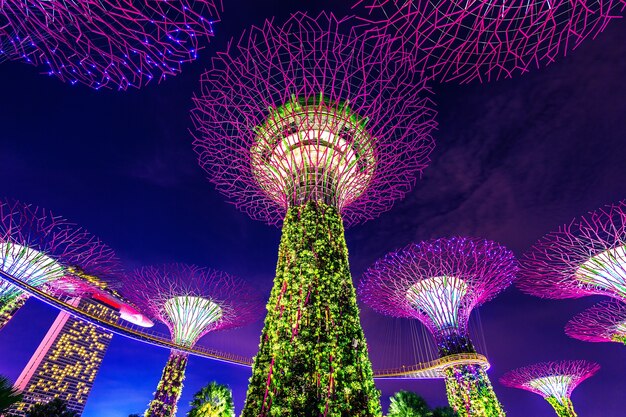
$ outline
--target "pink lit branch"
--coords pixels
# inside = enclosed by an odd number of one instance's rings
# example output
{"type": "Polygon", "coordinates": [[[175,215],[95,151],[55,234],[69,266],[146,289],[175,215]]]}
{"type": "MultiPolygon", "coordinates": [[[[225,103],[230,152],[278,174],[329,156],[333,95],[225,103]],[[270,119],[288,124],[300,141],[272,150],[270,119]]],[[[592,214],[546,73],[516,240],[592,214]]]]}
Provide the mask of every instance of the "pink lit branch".
{"type": "Polygon", "coordinates": [[[616,342],[626,344],[626,303],[615,300],[603,302],[577,315],[567,323],[565,330],[566,334],[571,337],[577,339],[590,342],[616,342]]]}
{"type": "Polygon", "coordinates": [[[605,295],[622,300],[626,299],[626,203],[622,201],[591,213],[587,216],[562,227],[541,239],[523,259],[521,276],[516,285],[526,293],[545,298],[577,298],[594,294],[605,295]]]}
{"type": "Polygon", "coordinates": [[[622,17],[626,6],[626,0],[513,0],[507,1],[425,0],[356,0],[355,3],[371,12],[369,18],[385,26],[390,33],[399,33],[407,50],[411,51],[415,59],[428,76],[435,75],[438,79],[468,82],[477,79],[483,81],[509,77],[549,64],[577,47],[587,38],[595,38],[611,20],[622,17]]]}

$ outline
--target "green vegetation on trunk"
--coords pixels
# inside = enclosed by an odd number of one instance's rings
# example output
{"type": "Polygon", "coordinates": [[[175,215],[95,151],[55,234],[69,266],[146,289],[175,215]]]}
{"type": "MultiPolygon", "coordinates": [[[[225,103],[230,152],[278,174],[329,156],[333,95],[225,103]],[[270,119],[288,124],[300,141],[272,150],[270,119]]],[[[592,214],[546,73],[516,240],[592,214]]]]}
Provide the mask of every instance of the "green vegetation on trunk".
{"type": "Polygon", "coordinates": [[[320,202],[308,202],[302,205],[290,208],[285,217],[274,286],[267,307],[268,312],[253,370],[242,417],[326,416],[331,417],[381,417],[379,394],[375,387],[365,339],[360,323],[355,291],[349,269],[348,254],[341,217],[335,208],[320,202]]]}
{"type": "Polygon", "coordinates": [[[445,380],[448,399],[450,406],[458,413],[460,417],[504,417],[505,413],[495,394],[494,390],[486,373],[480,365],[456,365],[445,370],[445,380]]]}
{"type": "Polygon", "coordinates": [[[145,417],[172,417],[176,415],[177,403],[181,395],[185,376],[185,371],[188,361],[188,355],[182,352],[172,351],[163,372],[153,399],[149,404],[148,409],[145,413],[145,417]]]}
{"type": "Polygon", "coordinates": [[[569,398],[565,398],[559,399],[555,397],[547,397],[546,399],[552,406],[555,410],[557,415],[560,417],[578,417],[574,410],[573,404],[569,398]]]}

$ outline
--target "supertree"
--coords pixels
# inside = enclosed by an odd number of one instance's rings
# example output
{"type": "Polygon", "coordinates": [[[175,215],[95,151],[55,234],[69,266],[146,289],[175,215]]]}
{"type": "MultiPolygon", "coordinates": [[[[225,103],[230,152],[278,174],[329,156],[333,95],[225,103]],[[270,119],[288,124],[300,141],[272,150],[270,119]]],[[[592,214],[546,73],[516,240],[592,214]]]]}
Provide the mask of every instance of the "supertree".
{"type": "Polygon", "coordinates": [[[613,18],[620,18],[626,7],[626,0],[498,0],[494,1],[440,0],[356,0],[356,4],[363,5],[371,11],[381,11],[385,13],[376,19],[393,32],[399,32],[403,42],[419,61],[428,75],[435,75],[442,80],[454,80],[468,82],[476,79],[487,80],[509,77],[552,62],[576,47],[587,38],[595,38],[613,18]]]}
{"type": "Polygon", "coordinates": [[[581,382],[595,374],[601,368],[597,363],[579,360],[575,361],[544,362],[514,370],[507,373],[499,380],[503,385],[526,390],[541,395],[555,410],[558,417],[577,417],[570,397],[572,392],[581,382]]]}
{"type": "Polygon", "coordinates": [[[605,295],[622,300],[626,300],[626,202],[622,201],[591,213],[587,216],[572,222],[547,235],[538,242],[533,247],[523,258],[520,278],[516,284],[523,292],[540,297],[556,299],[569,298],[577,298],[589,295],[605,295]]]}
{"type": "MultiPolygon", "coordinates": [[[[123,295],[146,314],[162,322],[168,327],[173,342],[182,346],[192,347],[203,336],[209,332],[239,327],[258,319],[262,305],[252,289],[243,281],[226,273],[192,265],[178,264],[166,264],[168,265],[144,267],[136,270],[124,277],[123,295]]],[[[181,393],[189,354],[176,350],[172,350],[153,398],[148,407],[144,417],[171,417],[176,415],[177,403],[181,393]]]]}
{"type": "Polygon", "coordinates": [[[180,72],[182,64],[196,59],[203,40],[213,34],[213,24],[219,17],[222,7],[221,0],[171,0],[167,1],[139,0],[83,0],[79,1],[61,0],[44,1],[24,0],[1,0],[0,5],[0,61],[20,59],[46,68],[46,72],[72,84],[81,83],[96,88],[114,88],[124,90],[130,87],[140,87],[154,78],[160,80],[180,72]]]}
{"type": "MultiPolygon", "coordinates": [[[[476,352],[469,337],[468,322],[473,309],[494,297],[512,283],[518,270],[517,262],[512,252],[494,242],[473,238],[453,237],[412,244],[399,251],[387,254],[366,271],[359,287],[360,298],[376,311],[389,316],[418,319],[429,329],[435,340],[441,357],[476,352]]],[[[481,365],[468,359],[467,363],[451,366],[445,369],[446,389],[450,406],[461,416],[484,417],[504,416],[504,412],[496,397],[486,372],[481,365]]]]}
{"type": "Polygon", "coordinates": [[[198,134],[194,143],[204,169],[218,189],[253,218],[283,226],[275,280],[243,413],[244,417],[284,415],[323,415],[380,416],[381,412],[349,268],[343,225],[365,221],[390,208],[392,201],[404,197],[427,164],[433,144],[434,113],[424,81],[417,79],[409,60],[403,59],[387,41],[373,33],[364,38],[353,18],[338,19],[330,13],[314,17],[298,12],[281,25],[269,21],[248,31],[224,53],[218,55],[212,68],[202,78],[202,88],[193,115],[198,134]]]}
{"type": "Polygon", "coordinates": [[[577,315],[567,323],[565,330],[566,334],[571,337],[577,339],[590,342],[616,342],[626,344],[626,303],[615,300],[608,301],[600,303],[592,307],[577,315]]]}
{"type": "MultiPolygon", "coordinates": [[[[114,276],[118,269],[118,262],[112,250],[98,239],[74,224],[54,215],[49,211],[16,201],[4,199],[0,201],[0,270],[33,286],[53,290],[54,283],[66,280],[74,280],[78,281],[87,276],[97,276],[104,281],[114,276]]],[[[29,295],[5,281],[0,280],[0,329],[4,326],[25,302],[29,295]]]]}

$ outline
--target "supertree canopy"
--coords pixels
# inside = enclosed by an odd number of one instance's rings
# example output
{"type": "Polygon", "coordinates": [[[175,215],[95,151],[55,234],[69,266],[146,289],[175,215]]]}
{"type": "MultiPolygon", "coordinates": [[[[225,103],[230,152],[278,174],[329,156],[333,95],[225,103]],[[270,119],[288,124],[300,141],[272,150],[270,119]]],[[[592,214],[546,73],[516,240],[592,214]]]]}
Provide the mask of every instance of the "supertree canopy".
{"type": "MultiPolygon", "coordinates": [[[[169,328],[172,340],[179,345],[192,347],[204,335],[209,332],[242,326],[258,319],[261,306],[254,292],[245,282],[226,273],[191,265],[177,264],[170,264],[161,266],[143,267],[125,277],[124,296],[143,312],[162,322],[169,328]]],[[[171,417],[176,415],[177,402],[180,397],[189,354],[176,350],[172,350],[153,398],[145,414],[146,417],[171,417]]]]}
{"type": "Polygon", "coordinates": [[[124,90],[130,87],[141,87],[155,77],[159,80],[180,72],[182,64],[196,59],[203,40],[213,34],[213,23],[218,20],[222,7],[221,0],[135,0],[83,0],[79,1],[61,0],[44,1],[22,0],[3,0],[0,4],[0,61],[7,59],[21,59],[46,68],[47,73],[73,84],[79,82],[95,88],[111,88],[124,90]]]}
{"type": "MultiPolygon", "coordinates": [[[[490,241],[470,238],[450,238],[433,240],[410,245],[399,251],[386,255],[367,270],[360,285],[360,295],[365,303],[380,313],[396,317],[419,319],[433,334],[441,357],[466,353],[476,353],[469,336],[468,323],[471,312],[474,308],[491,299],[511,284],[515,278],[518,267],[513,253],[502,246],[490,241]]],[[[479,365],[472,363],[452,366],[445,370],[447,391],[450,404],[461,416],[486,417],[503,416],[504,412],[495,395],[484,369],[479,365]]]]}
{"type": "Polygon", "coordinates": [[[433,143],[430,133],[435,126],[434,113],[424,81],[416,78],[411,62],[379,35],[358,33],[354,18],[338,19],[330,13],[313,17],[298,12],[280,26],[269,20],[261,27],[254,27],[215,59],[213,67],[202,77],[202,88],[193,115],[198,132],[195,144],[201,164],[216,187],[252,217],[283,226],[276,276],[243,413],[244,417],[287,415],[328,415],[379,416],[381,411],[360,319],[348,263],[343,221],[349,224],[365,221],[390,208],[394,200],[404,197],[427,164],[433,143]]]}
{"type": "Polygon", "coordinates": [[[585,311],[577,315],[567,323],[565,330],[566,334],[571,337],[577,339],[590,342],[616,342],[626,344],[626,303],[615,300],[608,301],[600,303],[585,311]]]}
{"type": "Polygon", "coordinates": [[[622,300],[626,299],[626,202],[622,201],[616,204],[605,207],[565,226],[545,236],[524,256],[520,278],[516,284],[524,292],[540,297],[557,299],[564,298],[577,298],[594,294],[605,295],[622,300]]]}
{"type": "Polygon", "coordinates": [[[626,0],[476,0],[356,0],[357,4],[363,5],[372,11],[383,11],[382,23],[395,32],[399,32],[405,44],[413,53],[429,75],[434,75],[443,80],[455,80],[466,82],[477,79],[488,80],[508,77],[528,71],[530,68],[548,64],[575,48],[586,38],[597,36],[612,19],[622,17],[626,4],[626,0]]]}
{"type": "Polygon", "coordinates": [[[510,387],[523,389],[541,395],[552,405],[559,417],[577,417],[570,398],[571,393],[581,382],[595,374],[601,368],[597,363],[579,360],[575,361],[544,362],[514,370],[507,373],[499,380],[502,384],[510,387]]]}
{"type": "MultiPolygon", "coordinates": [[[[55,282],[71,279],[78,280],[85,275],[98,276],[105,280],[117,272],[118,262],[112,250],[95,237],[74,224],[52,214],[49,211],[15,201],[5,199],[0,201],[0,270],[33,286],[52,289],[55,282]]],[[[0,329],[4,326],[24,303],[28,297],[26,293],[5,281],[0,280],[0,329]]]]}

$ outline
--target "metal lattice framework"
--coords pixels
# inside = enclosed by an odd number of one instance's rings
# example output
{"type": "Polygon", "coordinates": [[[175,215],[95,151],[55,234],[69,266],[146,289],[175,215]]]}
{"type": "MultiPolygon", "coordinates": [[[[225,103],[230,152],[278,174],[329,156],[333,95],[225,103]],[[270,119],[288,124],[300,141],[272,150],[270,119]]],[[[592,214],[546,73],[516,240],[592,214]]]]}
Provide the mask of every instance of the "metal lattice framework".
{"type": "Polygon", "coordinates": [[[626,344],[626,303],[615,300],[608,301],[600,303],[592,307],[577,315],[567,323],[565,330],[566,334],[571,337],[577,339],[590,342],[616,342],[626,344]]]}
{"type": "Polygon", "coordinates": [[[90,0],[73,1],[67,0],[37,1],[27,0],[1,0],[0,5],[0,61],[7,59],[21,59],[33,64],[44,66],[47,73],[70,83],[82,83],[94,88],[109,88],[125,90],[129,87],[140,87],[154,78],[160,80],[180,73],[182,64],[196,59],[204,39],[213,34],[213,23],[218,20],[222,9],[221,0],[172,0],[166,1],[140,0],[136,1],[90,0]]]}
{"type": "Polygon", "coordinates": [[[357,0],[356,4],[361,4],[373,11],[382,10],[385,16],[380,19],[392,32],[399,32],[403,40],[429,75],[436,75],[439,79],[467,82],[477,79],[488,80],[511,77],[517,73],[523,73],[532,68],[549,64],[578,46],[587,38],[595,38],[612,19],[621,18],[626,6],[626,0],[498,0],[494,1],[440,0],[357,0]]]}
{"type": "Polygon", "coordinates": [[[538,394],[545,398],[553,397],[562,400],[569,399],[572,392],[581,382],[595,374],[601,367],[597,364],[592,362],[580,360],[570,361],[544,362],[516,369],[505,374],[500,380],[502,384],[509,387],[523,389],[538,394]]]}
{"type": "Polygon", "coordinates": [[[591,213],[587,216],[562,227],[541,239],[523,258],[521,275],[516,284],[523,292],[540,297],[557,299],[566,298],[577,298],[594,294],[605,295],[622,300],[626,299],[626,202],[622,201],[591,213]]]}
{"type": "Polygon", "coordinates": [[[237,42],[231,41],[228,51],[217,55],[211,69],[203,75],[201,93],[194,99],[196,107],[192,114],[197,131],[194,144],[202,166],[218,189],[251,217],[280,225],[288,207],[310,199],[321,200],[338,208],[347,224],[358,223],[375,217],[408,192],[427,164],[434,145],[430,134],[436,125],[429,91],[422,80],[417,78],[412,63],[379,35],[358,33],[354,18],[337,19],[334,15],[323,13],[316,17],[298,12],[280,26],[269,20],[261,27],[253,27],[237,42]]]}
{"type": "Polygon", "coordinates": [[[144,313],[163,322],[169,329],[173,341],[184,346],[193,346],[202,336],[211,331],[235,328],[249,323],[261,317],[263,311],[262,304],[254,292],[245,282],[226,273],[192,265],[178,264],[143,267],[126,276],[123,295],[144,313]]]}
{"type": "MultiPolygon", "coordinates": [[[[78,280],[87,275],[97,277],[103,282],[114,282],[114,276],[119,270],[119,263],[112,250],[98,239],[74,224],[54,215],[46,210],[11,200],[0,200],[0,269],[35,287],[50,286],[54,281],[78,280]]],[[[5,302],[19,295],[21,291],[5,281],[0,281],[0,296],[5,302]]]]}
{"type": "Polygon", "coordinates": [[[399,251],[387,254],[366,271],[359,287],[360,298],[369,306],[380,313],[391,316],[418,319],[428,328],[438,341],[452,334],[467,337],[469,316],[474,308],[493,298],[512,283],[518,270],[517,262],[512,252],[497,243],[480,239],[457,237],[446,239],[438,239],[410,245],[399,251]]]}

